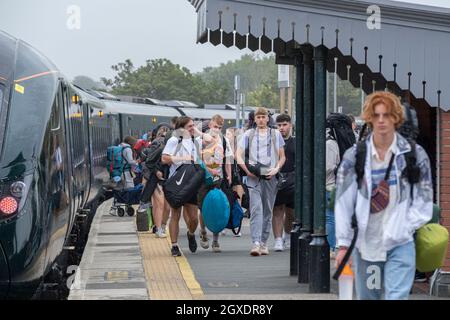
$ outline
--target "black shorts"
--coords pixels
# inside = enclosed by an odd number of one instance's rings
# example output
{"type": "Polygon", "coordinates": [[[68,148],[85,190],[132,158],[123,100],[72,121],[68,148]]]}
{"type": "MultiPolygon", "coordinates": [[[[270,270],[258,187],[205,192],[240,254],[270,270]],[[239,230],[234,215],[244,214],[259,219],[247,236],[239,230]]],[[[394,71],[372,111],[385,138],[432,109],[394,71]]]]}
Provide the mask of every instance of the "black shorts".
{"type": "Polygon", "coordinates": [[[287,205],[285,206],[291,209],[295,209],[295,202],[294,195],[293,193],[283,192],[278,192],[276,197],[274,206],[287,205]]]}
{"type": "Polygon", "coordinates": [[[185,204],[190,204],[198,206],[198,200],[197,198],[198,192],[195,192],[192,196],[185,204]]]}

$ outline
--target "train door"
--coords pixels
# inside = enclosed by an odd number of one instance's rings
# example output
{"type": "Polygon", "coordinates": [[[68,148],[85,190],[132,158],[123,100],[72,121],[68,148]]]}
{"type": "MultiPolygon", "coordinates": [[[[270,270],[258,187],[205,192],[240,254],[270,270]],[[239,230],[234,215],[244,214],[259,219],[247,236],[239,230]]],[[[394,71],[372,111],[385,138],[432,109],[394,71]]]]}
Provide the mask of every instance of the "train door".
{"type": "Polygon", "coordinates": [[[53,261],[59,255],[67,237],[67,233],[70,229],[72,217],[72,204],[70,200],[72,196],[71,175],[71,162],[69,154],[70,146],[66,126],[66,106],[63,86],[60,82],[56,95],[50,118],[50,128],[49,133],[46,137],[44,143],[46,152],[45,159],[48,170],[45,174],[49,176],[48,183],[48,202],[48,216],[46,224],[46,229],[49,233],[48,238],[48,244],[46,258],[46,265],[53,261]]]}
{"type": "Polygon", "coordinates": [[[71,101],[69,110],[71,115],[70,119],[71,141],[72,142],[71,155],[73,165],[72,170],[74,179],[73,183],[75,207],[75,211],[83,206],[85,194],[88,186],[88,170],[87,166],[88,160],[86,156],[87,140],[85,113],[84,105],[71,101]]]}
{"type": "Polygon", "coordinates": [[[68,183],[70,208],[70,212],[69,227],[66,234],[66,238],[70,233],[72,228],[76,210],[78,205],[78,201],[76,196],[76,188],[74,171],[73,146],[73,134],[71,126],[71,118],[75,116],[71,112],[71,98],[69,95],[69,91],[66,85],[62,84],[64,90],[63,101],[64,119],[63,123],[65,134],[65,139],[66,149],[65,147],[66,164],[68,183]]]}
{"type": "Polygon", "coordinates": [[[88,104],[83,104],[84,117],[83,117],[85,132],[85,140],[84,146],[85,146],[84,150],[86,162],[87,166],[86,165],[87,173],[87,186],[85,198],[85,202],[83,204],[83,208],[91,197],[91,192],[93,181],[93,166],[92,143],[92,132],[90,124],[90,108],[88,104]]]}

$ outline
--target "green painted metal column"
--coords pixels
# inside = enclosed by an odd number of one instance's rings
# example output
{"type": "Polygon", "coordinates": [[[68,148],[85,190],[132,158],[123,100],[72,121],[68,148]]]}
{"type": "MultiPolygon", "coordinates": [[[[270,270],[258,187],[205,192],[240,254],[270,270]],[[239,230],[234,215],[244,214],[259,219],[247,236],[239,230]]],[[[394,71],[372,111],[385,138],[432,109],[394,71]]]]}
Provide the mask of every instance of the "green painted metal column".
{"type": "Polygon", "coordinates": [[[303,135],[303,125],[302,121],[303,117],[303,79],[304,75],[303,64],[303,56],[300,50],[295,50],[296,83],[296,95],[295,106],[296,110],[295,127],[295,135],[296,139],[295,152],[295,221],[290,235],[291,239],[290,256],[290,275],[293,276],[298,275],[298,258],[299,250],[298,241],[300,235],[302,204],[302,175],[303,135]]]}
{"type": "Polygon", "coordinates": [[[314,89],[314,159],[314,185],[313,189],[314,197],[314,217],[313,221],[314,231],[310,245],[310,258],[309,293],[330,293],[330,262],[329,245],[326,238],[325,222],[326,208],[326,193],[325,189],[326,177],[326,130],[325,126],[326,116],[326,63],[328,51],[326,47],[322,45],[314,48],[314,78],[315,82],[314,89]]]}
{"type": "Polygon", "coordinates": [[[299,238],[298,269],[298,283],[308,283],[309,279],[309,255],[311,236],[313,224],[313,219],[312,215],[313,211],[313,166],[314,160],[313,155],[314,139],[314,75],[313,46],[309,44],[301,45],[301,49],[303,56],[303,67],[304,71],[303,86],[303,118],[301,123],[303,124],[303,131],[302,142],[303,146],[302,157],[302,179],[299,181],[302,185],[302,198],[301,221],[302,225],[299,238]]]}

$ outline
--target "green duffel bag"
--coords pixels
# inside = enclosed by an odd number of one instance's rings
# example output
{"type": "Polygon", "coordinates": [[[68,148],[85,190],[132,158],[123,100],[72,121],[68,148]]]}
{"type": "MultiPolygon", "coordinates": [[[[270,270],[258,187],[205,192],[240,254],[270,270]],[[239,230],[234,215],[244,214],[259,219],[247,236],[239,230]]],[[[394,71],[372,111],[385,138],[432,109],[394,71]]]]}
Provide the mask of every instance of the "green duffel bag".
{"type": "Polygon", "coordinates": [[[147,207],[146,215],[147,213],[148,221],[148,226],[149,230],[153,230],[152,229],[154,225],[153,213],[153,209],[151,205],[148,209],[147,207]]]}
{"type": "Polygon", "coordinates": [[[419,272],[431,272],[443,266],[447,252],[449,237],[448,229],[436,223],[431,223],[423,226],[416,231],[416,267],[419,272]]]}

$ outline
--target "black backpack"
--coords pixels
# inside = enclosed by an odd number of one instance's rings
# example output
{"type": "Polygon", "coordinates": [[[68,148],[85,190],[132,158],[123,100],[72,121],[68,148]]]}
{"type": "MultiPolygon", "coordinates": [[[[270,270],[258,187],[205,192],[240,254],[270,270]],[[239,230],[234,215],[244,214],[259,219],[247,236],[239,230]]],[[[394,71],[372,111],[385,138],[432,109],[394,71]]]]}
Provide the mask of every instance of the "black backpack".
{"type": "Polygon", "coordinates": [[[410,140],[416,141],[420,133],[419,128],[418,120],[416,111],[407,102],[402,105],[404,110],[405,118],[405,120],[401,127],[397,130],[401,135],[410,140]]]}
{"type": "Polygon", "coordinates": [[[341,161],[346,150],[352,147],[356,142],[356,138],[352,128],[352,123],[351,119],[347,115],[339,113],[331,113],[326,120],[326,128],[330,130],[330,134],[328,139],[332,139],[336,141],[338,145],[339,149],[339,155],[341,161]]]}
{"type": "Polygon", "coordinates": [[[157,164],[160,161],[165,145],[163,136],[152,141],[151,145],[147,148],[146,148],[142,151],[143,157],[145,160],[145,164],[148,169],[151,170],[155,169],[157,164]]]}

